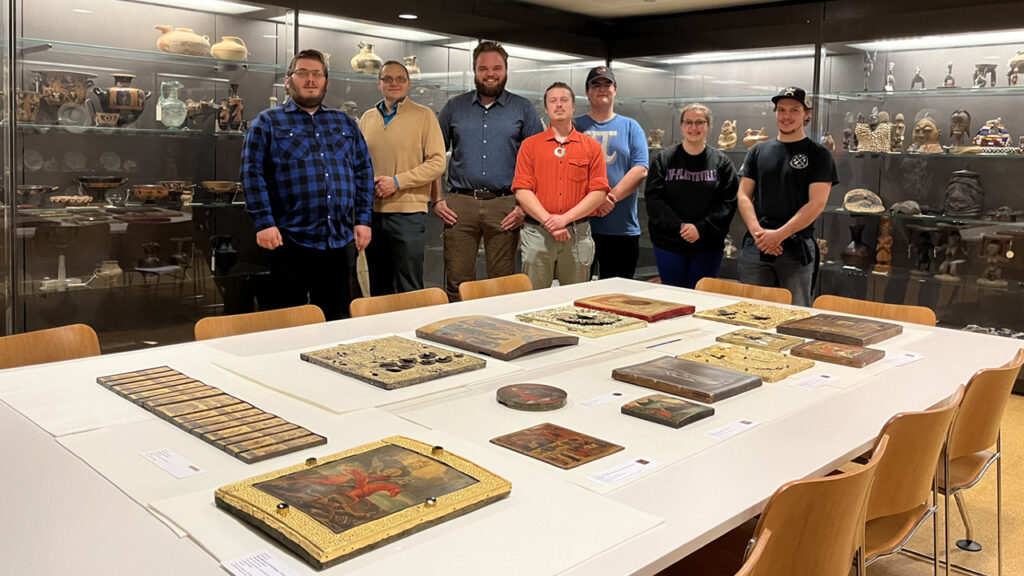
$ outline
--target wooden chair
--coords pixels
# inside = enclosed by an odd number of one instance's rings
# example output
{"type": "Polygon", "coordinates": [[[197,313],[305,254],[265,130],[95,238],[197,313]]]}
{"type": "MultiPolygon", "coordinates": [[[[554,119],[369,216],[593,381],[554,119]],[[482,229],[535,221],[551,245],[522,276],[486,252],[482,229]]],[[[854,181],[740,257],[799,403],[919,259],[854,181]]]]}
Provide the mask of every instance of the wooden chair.
{"type": "Polygon", "coordinates": [[[59,327],[0,337],[0,369],[19,367],[100,355],[101,351],[96,333],[92,328],[84,324],[74,324],[59,327]]]}
{"type": "Polygon", "coordinates": [[[743,565],[739,571],[735,573],[735,576],[757,576],[761,575],[766,576],[769,574],[766,568],[762,568],[760,562],[765,549],[771,538],[773,532],[769,529],[765,529],[757,540],[752,541],[753,545],[743,565]]]}
{"type": "Polygon", "coordinates": [[[841,474],[820,478],[791,481],[778,489],[769,500],[755,528],[753,543],[756,549],[758,540],[770,531],[777,545],[770,543],[764,547],[759,560],[748,574],[755,575],[818,576],[849,576],[852,560],[857,559],[858,574],[863,574],[862,536],[868,493],[878,465],[885,457],[888,436],[883,436],[877,445],[872,459],[862,468],[841,474]]]}
{"type": "MultiPolygon", "coordinates": [[[[963,497],[962,491],[970,488],[980,481],[992,464],[996,464],[997,483],[996,522],[998,575],[1002,575],[1001,518],[1002,486],[1001,424],[1011,391],[1024,361],[1024,349],[1020,349],[1010,362],[1000,367],[980,370],[973,375],[968,383],[958,412],[953,422],[947,448],[938,473],[938,490],[944,495],[946,508],[946,572],[949,573],[949,496],[954,497],[966,530],[965,538],[957,541],[957,547],[970,551],[981,551],[981,545],[973,539],[973,529],[963,497]],[[995,451],[990,450],[994,443],[995,451]]],[[[961,567],[957,568],[975,574],[981,574],[961,567]]]]}
{"type": "Polygon", "coordinates": [[[851,314],[932,326],[936,326],[936,315],[932,309],[922,306],[891,304],[861,300],[831,295],[822,295],[815,299],[812,308],[851,314]]]}
{"type": "Polygon", "coordinates": [[[474,281],[462,282],[459,287],[460,300],[464,301],[507,294],[526,292],[532,290],[532,285],[527,275],[519,273],[507,276],[474,281]]]}
{"type": "MultiPolygon", "coordinates": [[[[939,458],[949,433],[951,423],[964,395],[964,386],[960,386],[944,406],[926,411],[898,413],[883,426],[878,438],[889,437],[885,459],[879,463],[868,500],[865,531],[865,566],[901,550],[930,516],[933,521],[934,550],[938,549],[937,526],[934,515],[937,504],[935,461],[939,458]]],[[[937,554],[933,558],[935,574],[939,568],[937,554]]]]}
{"type": "Polygon", "coordinates": [[[350,306],[350,316],[359,317],[389,312],[443,304],[448,304],[447,294],[440,288],[433,287],[421,290],[403,293],[379,296],[359,298],[353,300],[350,306]]]}
{"type": "Polygon", "coordinates": [[[319,307],[310,304],[288,308],[232,315],[207,317],[201,319],[194,325],[194,334],[197,341],[230,336],[325,322],[325,316],[319,307]]]}
{"type": "Polygon", "coordinates": [[[699,280],[695,286],[696,290],[746,298],[756,299],[788,305],[792,303],[792,294],[787,288],[758,286],[710,277],[706,277],[699,280]]]}

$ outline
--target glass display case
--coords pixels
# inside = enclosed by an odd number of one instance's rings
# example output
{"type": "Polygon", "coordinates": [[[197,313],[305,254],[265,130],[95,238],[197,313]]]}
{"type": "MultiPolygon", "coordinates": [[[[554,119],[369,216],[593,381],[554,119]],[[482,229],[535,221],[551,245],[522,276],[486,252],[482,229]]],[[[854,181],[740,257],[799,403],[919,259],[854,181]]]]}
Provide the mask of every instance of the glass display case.
{"type": "Polygon", "coordinates": [[[1024,224],[1017,222],[1024,208],[1016,189],[1024,162],[1019,136],[1024,136],[1024,115],[1019,104],[1024,91],[1022,43],[1012,41],[1013,33],[991,32],[900,40],[824,45],[823,54],[821,130],[832,136],[841,184],[834,189],[820,229],[829,249],[821,269],[821,292],[884,302],[925,305],[935,310],[941,324],[1024,329],[1024,314],[1020,313],[1024,267],[1013,247],[1024,241],[1024,224]],[[860,199],[843,202],[849,194],[860,199]]]}

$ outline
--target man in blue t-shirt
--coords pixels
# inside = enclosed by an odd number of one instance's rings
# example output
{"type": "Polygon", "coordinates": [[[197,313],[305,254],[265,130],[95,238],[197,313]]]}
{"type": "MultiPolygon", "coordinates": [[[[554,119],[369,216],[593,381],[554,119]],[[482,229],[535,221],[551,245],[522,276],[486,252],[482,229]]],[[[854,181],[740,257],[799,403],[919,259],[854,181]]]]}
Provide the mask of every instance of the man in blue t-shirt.
{"type": "Polygon", "coordinates": [[[602,145],[611,189],[596,212],[596,217],[590,219],[592,234],[595,244],[600,278],[622,277],[633,278],[639,255],[639,240],[641,233],[638,218],[638,189],[648,172],[648,151],[643,131],[635,120],[616,114],[613,109],[617,88],[613,71],[605,66],[597,66],[589,71],[586,81],[586,93],[590,103],[590,113],[574,118],[576,129],[595,139],[602,145]]]}

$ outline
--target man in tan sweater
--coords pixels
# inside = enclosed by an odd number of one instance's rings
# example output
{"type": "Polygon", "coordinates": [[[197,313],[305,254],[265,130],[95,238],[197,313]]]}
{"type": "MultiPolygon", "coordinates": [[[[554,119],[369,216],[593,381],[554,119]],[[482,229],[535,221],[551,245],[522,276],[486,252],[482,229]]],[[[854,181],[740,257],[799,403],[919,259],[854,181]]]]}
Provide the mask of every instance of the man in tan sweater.
{"type": "Polygon", "coordinates": [[[375,296],[422,289],[425,242],[425,223],[431,185],[443,173],[445,166],[445,149],[440,127],[434,113],[428,108],[409,100],[410,79],[407,68],[399,62],[391,61],[384,63],[377,82],[384,99],[361,116],[359,125],[370,152],[375,176],[374,202],[372,220],[372,241],[366,250],[371,294],[375,296]]]}

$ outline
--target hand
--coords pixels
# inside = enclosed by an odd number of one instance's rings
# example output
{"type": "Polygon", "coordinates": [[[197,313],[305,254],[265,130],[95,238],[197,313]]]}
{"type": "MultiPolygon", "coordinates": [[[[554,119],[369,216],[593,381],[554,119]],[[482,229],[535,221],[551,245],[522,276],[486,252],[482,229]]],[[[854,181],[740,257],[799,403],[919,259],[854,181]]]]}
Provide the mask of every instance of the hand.
{"type": "Polygon", "coordinates": [[[555,240],[561,242],[565,242],[571,240],[571,235],[569,231],[565,228],[560,228],[551,232],[555,240]]]}
{"type": "Polygon", "coordinates": [[[397,192],[397,187],[394,178],[391,176],[375,176],[374,181],[374,192],[377,197],[382,198],[386,198],[397,192]]]}
{"type": "Polygon", "coordinates": [[[457,215],[453,210],[449,209],[445,200],[440,200],[434,204],[434,213],[445,225],[454,226],[457,220],[457,215]]]}
{"type": "Polygon", "coordinates": [[[520,206],[516,206],[512,211],[504,217],[500,224],[503,230],[508,231],[512,231],[522,226],[525,219],[525,213],[520,206]]]}
{"type": "Polygon", "coordinates": [[[699,231],[697,229],[693,224],[689,223],[685,223],[681,226],[680,233],[681,237],[688,242],[692,243],[697,241],[700,237],[699,231]]]}
{"type": "Polygon", "coordinates": [[[558,230],[566,228],[571,222],[567,216],[563,215],[549,215],[547,219],[543,223],[546,230],[553,234],[558,230]]]}
{"type": "Polygon", "coordinates": [[[270,227],[257,232],[257,243],[259,246],[268,250],[273,250],[284,244],[283,243],[282,237],[277,227],[270,227]]]}
{"type": "Polygon", "coordinates": [[[601,217],[605,216],[613,210],[615,206],[616,202],[615,197],[611,193],[607,193],[605,197],[605,201],[600,205],[597,208],[595,212],[597,216],[601,217]]]}
{"type": "Polygon", "coordinates": [[[767,230],[763,229],[752,234],[757,248],[761,251],[767,254],[777,256],[782,253],[782,241],[786,239],[778,230],[767,230]]]}
{"type": "Polygon", "coordinates": [[[371,240],[371,230],[370,226],[364,225],[356,225],[354,228],[355,243],[357,251],[362,251],[367,247],[371,240]]]}

